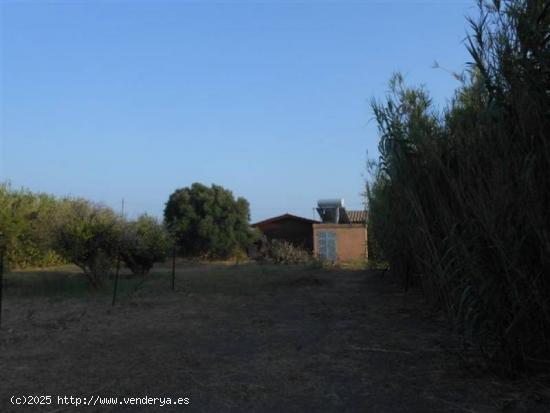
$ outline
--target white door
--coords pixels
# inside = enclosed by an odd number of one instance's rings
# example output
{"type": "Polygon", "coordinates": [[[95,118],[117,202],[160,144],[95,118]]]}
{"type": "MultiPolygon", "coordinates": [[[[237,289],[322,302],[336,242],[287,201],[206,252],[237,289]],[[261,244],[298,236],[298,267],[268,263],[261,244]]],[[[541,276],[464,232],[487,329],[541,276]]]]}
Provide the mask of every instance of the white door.
{"type": "Polygon", "coordinates": [[[334,261],[336,260],[336,233],[333,231],[319,231],[318,234],[318,249],[320,258],[329,260],[334,261]]]}

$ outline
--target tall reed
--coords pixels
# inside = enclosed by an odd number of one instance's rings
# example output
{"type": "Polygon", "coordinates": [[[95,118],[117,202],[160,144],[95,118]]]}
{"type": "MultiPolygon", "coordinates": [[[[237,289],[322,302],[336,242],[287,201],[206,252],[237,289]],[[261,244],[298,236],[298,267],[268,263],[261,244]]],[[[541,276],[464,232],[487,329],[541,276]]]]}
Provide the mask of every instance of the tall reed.
{"type": "Polygon", "coordinates": [[[453,325],[493,366],[510,373],[550,367],[550,2],[541,0],[495,1],[489,4],[479,2],[479,19],[470,21],[471,31],[466,44],[473,60],[449,107],[441,113],[434,110],[428,94],[424,89],[406,87],[400,75],[395,75],[390,83],[390,92],[384,102],[372,102],[380,134],[380,157],[372,182],[368,185],[369,225],[392,269],[409,280],[417,281],[431,301],[445,309],[453,325]]]}

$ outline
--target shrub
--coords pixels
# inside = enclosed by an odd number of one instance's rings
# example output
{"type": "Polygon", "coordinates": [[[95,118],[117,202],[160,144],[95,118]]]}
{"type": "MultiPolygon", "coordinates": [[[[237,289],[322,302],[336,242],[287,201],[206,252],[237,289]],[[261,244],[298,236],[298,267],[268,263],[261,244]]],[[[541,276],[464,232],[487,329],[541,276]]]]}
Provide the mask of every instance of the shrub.
{"type": "Polygon", "coordinates": [[[31,266],[42,266],[58,264],[62,262],[61,258],[51,250],[52,238],[52,226],[53,218],[58,202],[53,196],[45,194],[35,194],[25,190],[14,190],[7,184],[0,184],[0,229],[2,240],[2,247],[5,248],[7,264],[11,267],[20,268],[31,266]]]}
{"type": "Polygon", "coordinates": [[[66,199],[61,202],[57,212],[54,233],[54,249],[65,259],[81,268],[89,280],[92,287],[97,288],[101,286],[105,278],[109,273],[117,253],[121,229],[121,220],[110,208],[94,204],[82,199],[66,199]]]}
{"type": "Polygon", "coordinates": [[[232,192],[217,185],[207,187],[199,183],[195,183],[190,187],[179,189],[171,194],[165,208],[164,215],[165,224],[184,255],[191,256],[200,256],[210,258],[228,258],[233,255],[239,250],[245,250],[253,240],[253,233],[249,226],[249,203],[243,198],[234,198],[232,192]]]}
{"type": "Polygon", "coordinates": [[[312,256],[305,250],[297,247],[286,241],[276,239],[272,240],[264,239],[258,252],[257,260],[277,264],[303,264],[312,262],[313,260],[312,256]]]}
{"type": "Polygon", "coordinates": [[[120,251],[121,257],[125,263],[135,275],[146,275],[155,263],[163,260],[166,258],[170,245],[168,235],[163,226],[154,218],[144,214],[137,218],[136,220],[125,223],[121,238],[120,251]]]}

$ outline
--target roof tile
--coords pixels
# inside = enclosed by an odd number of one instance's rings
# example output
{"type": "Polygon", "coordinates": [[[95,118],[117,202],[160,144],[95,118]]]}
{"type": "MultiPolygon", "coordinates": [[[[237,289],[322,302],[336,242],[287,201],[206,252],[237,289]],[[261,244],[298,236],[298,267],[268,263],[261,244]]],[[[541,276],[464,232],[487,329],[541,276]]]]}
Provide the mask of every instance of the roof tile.
{"type": "Polygon", "coordinates": [[[367,216],[367,212],[363,210],[346,210],[348,216],[351,223],[362,223],[366,222],[367,216]]]}

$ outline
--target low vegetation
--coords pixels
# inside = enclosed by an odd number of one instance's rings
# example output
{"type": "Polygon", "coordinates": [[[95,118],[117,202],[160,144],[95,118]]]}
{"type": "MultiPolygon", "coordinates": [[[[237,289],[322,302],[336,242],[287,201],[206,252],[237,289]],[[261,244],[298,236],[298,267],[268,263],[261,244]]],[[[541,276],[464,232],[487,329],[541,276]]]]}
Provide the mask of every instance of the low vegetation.
{"type": "Polygon", "coordinates": [[[133,274],[143,276],[149,272],[155,263],[163,261],[167,256],[170,249],[171,242],[167,232],[163,226],[156,219],[145,214],[138,217],[136,220],[125,223],[121,236],[120,247],[121,258],[133,274]]]}
{"type": "Polygon", "coordinates": [[[33,266],[45,266],[63,263],[63,258],[54,252],[51,247],[53,228],[54,216],[61,201],[50,195],[44,194],[37,194],[24,190],[14,190],[7,184],[0,184],[0,248],[5,250],[5,261],[11,268],[21,268],[33,266]]]}
{"type": "Polygon", "coordinates": [[[117,261],[122,261],[134,275],[145,276],[155,263],[163,261],[176,243],[176,252],[187,257],[216,258],[242,257],[247,247],[259,236],[249,226],[249,204],[244,198],[235,199],[230,191],[215,185],[209,188],[196,182],[189,188],[178,189],[169,198],[165,213],[165,224],[145,214],[131,221],[117,214],[110,207],[79,198],[57,198],[51,195],[13,189],[7,184],[0,185],[0,249],[4,251],[6,267],[16,270],[32,267],[43,267],[71,263],[81,269],[94,289],[100,289],[111,274],[117,261]]]}
{"type": "Polygon", "coordinates": [[[122,227],[121,219],[109,208],[91,203],[84,200],[73,200],[64,202],[57,214],[57,220],[54,231],[53,249],[68,261],[78,266],[88,278],[92,286],[98,288],[102,286],[112,267],[118,253],[122,227]]]}
{"type": "Polygon", "coordinates": [[[275,264],[304,264],[313,262],[313,259],[310,253],[303,249],[297,247],[287,241],[274,239],[272,240],[265,239],[261,241],[261,246],[259,249],[257,259],[260,261],[275,264]]]}

